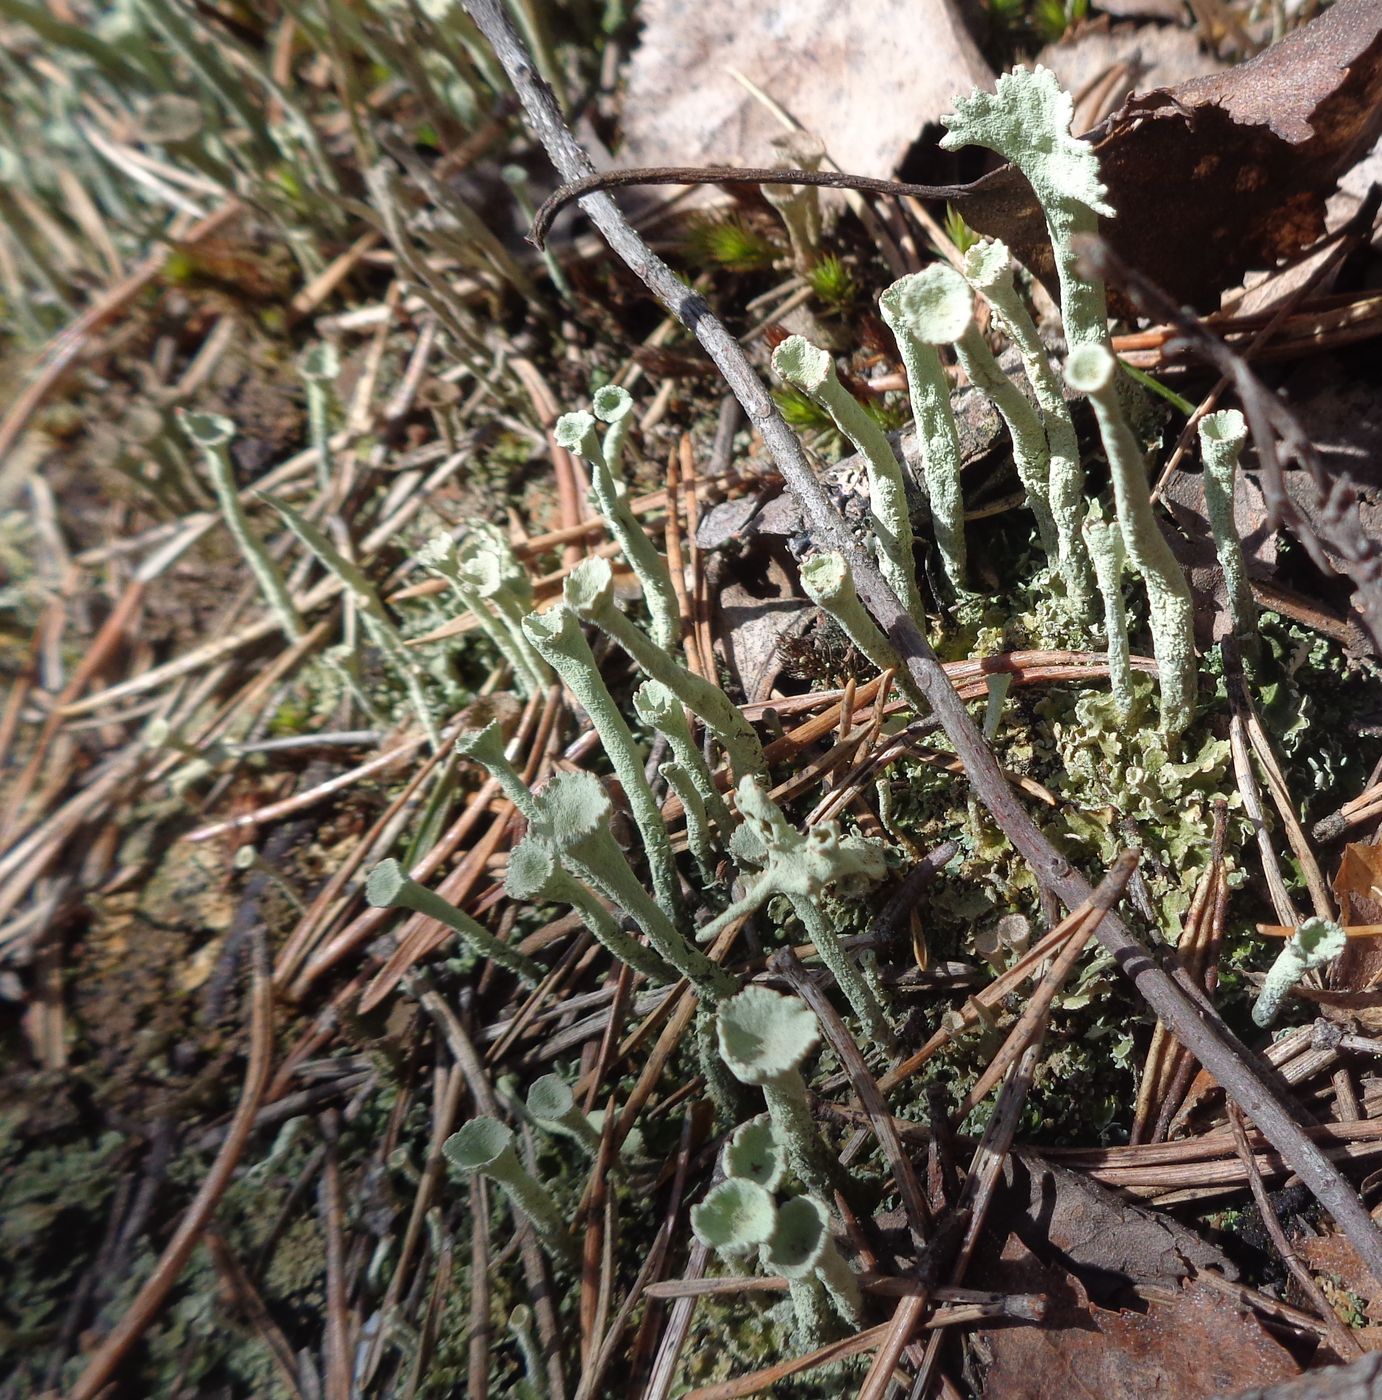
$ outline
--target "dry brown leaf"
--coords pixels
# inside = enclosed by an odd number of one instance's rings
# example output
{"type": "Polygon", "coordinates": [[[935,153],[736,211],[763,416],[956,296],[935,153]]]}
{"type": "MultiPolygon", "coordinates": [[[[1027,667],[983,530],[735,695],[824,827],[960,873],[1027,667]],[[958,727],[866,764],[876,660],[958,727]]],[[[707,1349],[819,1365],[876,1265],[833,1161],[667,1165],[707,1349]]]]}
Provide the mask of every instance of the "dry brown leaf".
{"type": "Polygon", "coordinates": [[[1223,69],[1226,65],[1203,48],[1195,32],[1184,27],[1150,24],[1112,24],[1105,19],[1077,27],[1055,44],[1049,44],[1036,55],[1035,63],[1050,69],[1077,102],[1073,131],[1078,135],[1110,116],[1134,92],[1170,87],[1223,69]],[[1098,108],[1086,116],[1091,99],[1098,97],[1098,108]]]}
{"type": "Polygon", "coordinates": [[[1232,1389],[1297,1376],[1299,1369],[1285,1348],[1268,1334],[1257,1319],[1224,1294],[1195,1282],[1184,1282],[1140,1310],[1109,1310],[1092,1305],[1080,1279],[1057,1260],[1045,1264],[1015,1235],[1010,1235],[1003,1250],[1001,1283],[985,1277],[985,1285],[1044,1293],[1055,1306],[1041,1326],[981,1329],[974,1344],[986,1364],[982,1395],[998,1400],[1044,1400],[1052,1394],[1108,1400],[1142,1400],[1151,1394],[1187,1400],[1221,1395],[1232,1389]]]}
{"type": "Polygon", "coordinates": [[[771,164],[770,140],[783,134],[782,124],[729,73],[736,69],[823,141],[831,157],[844,170],[864,175],[889,176],[924,127],[952,108],[953,97],[993,82],[993,75],[949,0],[877,0],[865,9],[831,0],[794,0],[790,6],[712,0],[687,5],[680,0],[643,0],[638,9],[643,37],[628,66],[620,164],[771,164]]]}
{"type": "MultiPolygon", "coordinates": [[[[1266,268],[1306,247],[1323,233],[1325,204],[1340,176],[1365,154],[1382,130],[1382,0],[1341,0],[1318,18],[1246,64],[1179,85],[1140,94],[1090,134],[1116,215],[1101,230],[1119,255],[1182,301],[1208,311],[1249,269],[1266,268]]],[[[1041,213],[1023,177],[1005,166],[955,200],[971,227],[1004,240],[1044,280],[1051,277],[1051,254],[1041,213]]]]}
{"type": "MultiPolygon", "coordinates": [[[[1372,844],[1350,843],[1344,847],[1339,870],[1333,882],[1342,921],[1346,924],[1382,923],[1382,895],[1375,892],[1375,887],[1382,887],[1382,848],[1372,844]]],[[[1350,939],[1343,953],[1330,968],[1328,979],[1331,990],[1352,995],[1361,999],[1371,995],[1374,1003],[1379,1000],[1373,991],[1382,980],[1382,939],[1350,939]]],[[[1361,1026],[1373,1032],[1382,1024],[1382,1017],[1375,1006],[1366,1003],[1342,1009],[1353,1012],[1361,1026]]]]}
{"type": "Polygon", "coordinates": [[[1351,843],[1345,846],[1338,871],[1332,883],[1344,915],[1344,921],[1349,924],[1382,922],[1382,848],[1369,844],[1351,843]]]}
{"type": "Polygon", "coordinates": [[[1375,1323],[1382,1322],[1382,1286],[1362,1264],[1353,1246],[1346,1237],[1335,1233],[1321,1236],[1308,1235],[1292,1240],[1293,1247],[1311,1271],[1332,1276],[1321,1281],[1328,1296],[1336,1297],[1340,1289],[1348,1290],[1362,1304],[1365,1315],[1375,1323]]]}

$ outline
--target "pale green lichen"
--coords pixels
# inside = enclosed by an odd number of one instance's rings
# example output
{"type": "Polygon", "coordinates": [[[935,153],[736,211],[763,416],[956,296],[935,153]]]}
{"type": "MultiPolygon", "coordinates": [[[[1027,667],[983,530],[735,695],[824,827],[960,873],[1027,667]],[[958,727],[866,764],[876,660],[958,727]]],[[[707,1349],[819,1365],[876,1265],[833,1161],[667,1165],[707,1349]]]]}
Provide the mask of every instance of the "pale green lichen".
{"type": "Polygon", "coordinates": [[[917,338],[935,345],[945,335],[970,382],[987,396],[1001,415],[1012,440],[1014,463],[1036,521],[1042,545],[1052,556],[1058,555],[1058,542],[1049,499],[1049,451],[1044,431],[1026,397],[1002,371],[973,318],[973,292],[960,274],[944,263],[937,263],[892,285],[887,291],[895,315],[917,338]]]}
{"type": "Polygon", "coordinates": [[[1089,397],[1093,406],[1110,467],[1119,524],[1128,557],[1144,580],[1148,596],[1149,622],[1160,679],[1162,727],[1171,738],[1181,735],[1192,719],[1197,686],[1192,600],[1189,585],[1153,513],[1144,456],[1122,410],[1116,387],[1117,364],[1111,352],[1101,345],[1085,344],[1074,349],[1066,365],[1066,377],[1073,388],[1089,397]]]}
{"type": "Polygon", "coordinates": [[[263,542],[254,531],[241,504],[228,449],[235,436],[235,424],[228,418],[217,415],[183,412],[179,420],[186,435],[202,452],[223,517],[232,536],[287,639],[294,643],[304,635],[305,627],[281,574],[263,542]]]}
{"type": "Polygon", "coordinates": [[[319,490],[325,493],[331,488],[333,467],[330,439],[330,416],[335,404],[335,385],[340,373],[340,358],[335,346],[328,340],[311,345],[300,358],[299,366],[307,391],[309,438],[316,455],[316,473],[319,490]]]}
{"type": "MultiPolygon", "coordinates": [[[[565,904],[575,911],[595,938],[618,960],[657,983],[675,981],[676,973],[667,963],[620,926],[619,922],[590,890],[562,867],[555,851],[549,843],[530,832],[509,854],[504,890],[513,899],[526,903],[544,900],[565,904]]],[[[531,822],[542,821],[540,808],[533,802],[531,822]]]]}
{"type": "Polygon", "coordinates": [[[747,779],[736,789],[736,802],[745,823],[736,834],[733,850],[742,864],[762,867],[743,897],[698,933],[702,942],[714,936],[720,928],[762,907],[773,895],[785,896],[860,1022],[869,1041],[887,1051],[893,1044],[892,1030],[871,983],[851,957],[821,910],[821,896],[830,888],[847,890],[879,881],[887,870],[881,848],[875,842],[842,834],[837,821],[816,822],[806,833],[797,832],[758,781],[747,779]]]}
{"type": "Polygon", "coordinates": [[[520,814],[531,823],[537,811],[529,787],[508,757],[501,729],[497,721],[492,721],[480,730],[460,734],[455,743],[455,752],[481,765],[496,782],[520,814]]]}
{"type": "Polygon", "coordinates": [[[327,537],[319,527],[286,502],[261,493],[264,500],[273,507],[295,535],[352,596],[370,637],[403,682],[414,710],[434,750],[441,748],[440,730],[422,685],[416,658],[409,650],[368,576],[354,561],[347,558],[327,537]]]}
{"type": "MultiPolygon", "coordinates": [[[[657,549],[630,508],[626,487],[616,476],[598,436],[592,414],[579,412],[561,416],[553,433],[559,445],[583,457],[591,468],[591,494],[608,528],[640,582],[649,612],[652,637],[659,647],[669,650],[677,645],[682,632],[679,604],[666,559],[657,549]]],[[[632,405],[627,391],[610,386],[600,392],[598,410],[614,423],[608,438],[617,459],[622,452],[627,419],[632,405]]]]}
{"type": "Polygon", "coordinates": [[[1203,479],[1207,512],[1225,580],[1231,626],[1240,643],[1254,660],[1258,654],[1257,611],[1248,579],[1243,550],[1234,519],[1235,480],[1240,453],[1247,437],[1247,426],[1240,411],[1229,409],[1211,414],[1202,419],[1198,429],[1203,467],[1203,479]]]}
{"type": "Polygon", "coordinates": [[[598,779],[585,772],[560,773],[535,796],[540,810],[531,834],[557,851],[563,863],[611,902],[619,906],[638,924],[662,960],[693,982],[702,995],[715,1002],[733,995],[738,985],[728,973],[687,941],[660,905],[647,893],[610,831],[612,806],[598,779]]]}
{"type": "Polygon", "coordinates": [[[1121,530],[1116,520],[1107,522],[1095,502],[1086,515],[1082,528],[1082,535],[1093,565],[1098,589],[1103,598],[1111,692],[1120,722],[1125,722],[1131,717],[1134,701],[1126,609],[1122,589],[1122,577],[1126,556],[1121,530]]]}
{"type": "Polygon", "coordinates": [[[966,585],[967,559],[961,477],[962,451],[950,396],[950,385],[936,346],[950,343],[962,330],[970,309],[966,306],[931,308],[955,312],[952,322],[933,315],[918,319],[916,302],[909,296],[910,276],[893,283],[879,298],[880,313],[892,331],[907,374],[909,394],[921,463],[942,564],[953,587],[962,593],[966,585]]]}
{"type": "Polygon", "coordinates": [[[679,765],[690,776],[709,816],[717,828],[721,841],[727,841],[735,823],[700,748],[693,738],[682,704],[668,688],[657,681],[649,680],[640,685],[633,695],[634,709],[640,720],[665,736],[679,765]]]}
{"type": "Polygon", "coordinates": [[[529,696],[542,693],[553,681],[552,672],[524,635],[520,622],[532,603],[531,584],[508,543],[498,531],[486,526],[475,526],[461,546],[446,535],[437,536],[418,551],[418,561],[447,580],[463,606],[475,617],[509,666],[520,688],[529,696]]]}
{"type": "Polygon", "coordinates": [[[669,916],[675,916],[681,907],[679,883],[669,834],[645,774],[643,758],[630,728],[610,694],[575,613],[565,603],[544,613],[532,613],[523,620],[523,632],[546,662],[555,669],[589,717],[623,787],[633,817],[645,845],[658,902],[669,916]]]}
{"type": "Polygon", "coordinates": [[[1347,946],[1347,935],[1342,927],[1331,921],[1317,917],[1307,919],[1286,942],[1263,981],[1261,990],[1252,1010],[1252,1020],[1260,1027],[1270,1026],[1274,1021],[1287,994],[1308,973],[1324,966],[1342,953],[1347,946]]]}
{"type": "Polygon", "coordinates": [[[540,1244],[553,1256],[569,1266],[576,1262],[575,1241],[551,1193],[524,1168],[513,1148],[513,1133],[494,1118],[480,1117],[471,1120],[444,1142],[443,1150],[449,1162],[466,1176],[481,1174],[494,1181],[506,1195],[512,1207],[529,1221],[540,1244]]]}
{"type": "Polygon", "coordinates": [[[1039,68],[1019,69],[1000,76],[992,92],[976,91],[956,101],[956,112],[941,119],[948,130],[940,145],[951,150],[974,144],[993,150],[1017,167],[1031,184],[1045,217],[1054,255],[1066,338],[1072,349],[1087,344],[1108,346],[1107,302],[1102,282],[1085,276],[1079,269],[1076,240],[1080,235],[1097,233],[1099,216],[1113,217],[1092,144],[1071,135],[1074,101],[1048,69],[1039,68]]]}
{"type": "Polygon", "coordinates": [[[717,1038],[721,1057],[740,1083],[761,1087],[772,1123],[785,1148],[794,1173],[813,1191],[829,1199],[836,1173],[811,1113],[799,1067],[820,1042],[815,1016],[800,1002],[759,986],[751,986],[720,1006],[717,1017],[717,1038]]]}
{"type": "Polygon", "coordinates": [[[805,1195],[788,1201],[779,1206],[775,1227],[760,1253],[764,1266],[788,1280],[799,1325],[805,1340],[819,1324],[819,1308],[811,1284],[822,1287],[842,1319],[855,1330],[863,1324],[863,1309],[858,1280],[841,1255],[830,1234],[830,1215],[824,1203],[805,1195]]]}
{"type": "Polygon", "coordinates": [[[876,530],[875,549],[880,569],[891,588],[918,626],[924,629],[927,623],[916,580],[912,532],[905,483],[899,463],[881,427],[840,383],[830,355],[799,336],[790,336],[773,351],[772,367],[784,380],[822,406],[864,459],[868,480],[870,506],[876,530]]]}
{"type": "Polygon", "coordinates": [[[600,1136],[584,1112],[577,1107],[571,1088],[559,1074],[550,1073],[540,1077],[530,1086],[525,1102],[527,1113],[538,1126],[555,1135],[568,1137],[577,1143],[587,1155],[593,1158],[599,1153],[600,1136]]]}
{"type": "Polygon", "coordinates": [[[594,555],[579,563],[564,583],[565,604],[581,619],[592,622],[613,639],[651,679],[661,683],[702,720],[724,747],[737,778],[767,771],[761,743],[742,713],[717,686],[683,666],[670,651],[651,640],[614,605],[613,573],[607,560],[594,555]]]}
{"type": "Polygon", "coordinates": [[[1056,530],[1059,569],[1074,611],[1082,617],[1089,609],[1093,591],[1089,561],[1082,547],[1081,530],[1085,509],[1084,475],[1076,431],[1058,373],[1014,281],[1014,265],[1008,248],[1000,241],[982,240],[965,252],[963,271],[971,286],[987,299],[998,327],[1017,350],[1041,413],[1049,455],[1049,506],[1056,530]]]}
{"type": "Polygon", "coordinates": [[[704,887],[711,890],[715,883],[716,856],[706,807],[691,773],[682,765],[672,760],[664,760],[658,770],[682,805],[688,848],[694,859],[704,887]]]}
{"type": "Polygon", "coordinates": [[[901,684],[906,685],[906,674],[892,645],[878,627],[858,597],[848,561],[838,552],[826,552],[814,555],[801,566],[800,576],[803,587],[809,597],[838,624],[858,650],[881,671],[894,671],[901,684]]]}
{"type": "Polygon", "coordinates": [[[366,900],[376,908],[405,908],[437,921],[450,928],[480,956],[511,971],[529,986],[537,986],[544,974],[541,966],[482,927],[469,915],[407,875],[398,861],[389,858],[375,866],[369,875],[366,886],[366,900]]]}
{"type": "MultiPolygon", "coordinates": [[[[807,275],[819,260],[822,230],[819,190],[813,186],[763,184],[761,188],[764,199],[779,213],[787,232],[795,271],[802,275],[807,275]]],[[[825,157],[825,148],[819,138],[805,131],[794,131],[773,140],[781,154],[774,162],[774,168],[817,171],[825,157]]]]}
{"type": "Polygon", "coordinates": [[[739,1262],[751,1257],[772,1235],[776,1224],[777,1208],[772,1196],[764,1187],[750,1180],[730,1178],[715,1185],[689,1213],[693,1233],[698,1240],[728,1261],[739,1262]]]}
{"type": "Polygon", "coordinates": [[[720,1165],[727,1176],[753,1181],[768,1191],[774,1191],[782,1184],[787,1168],[785,1150],[768,1115],[759,1115],[738,1126],[722,1150],[720,1165]]]}

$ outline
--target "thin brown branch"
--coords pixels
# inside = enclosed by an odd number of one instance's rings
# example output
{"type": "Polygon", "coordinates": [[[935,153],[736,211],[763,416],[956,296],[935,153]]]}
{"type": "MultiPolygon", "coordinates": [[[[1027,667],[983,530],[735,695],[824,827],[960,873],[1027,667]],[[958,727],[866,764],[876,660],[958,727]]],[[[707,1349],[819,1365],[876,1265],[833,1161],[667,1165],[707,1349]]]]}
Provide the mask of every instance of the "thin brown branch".
{"type": "Polygon", "coordinates": [[[892,198],[951,199],[969,193],[969,186],[911,184],[826,170],[815,171],[723,166],[691,167],[656,166],[591,173],[569,180],[544,202],[536,212],[528,238],[539,250],[543,248],[555,216],[569,203],[612,189],[640,186],[739,184],[810,186],[853,190],[892,198]]]}

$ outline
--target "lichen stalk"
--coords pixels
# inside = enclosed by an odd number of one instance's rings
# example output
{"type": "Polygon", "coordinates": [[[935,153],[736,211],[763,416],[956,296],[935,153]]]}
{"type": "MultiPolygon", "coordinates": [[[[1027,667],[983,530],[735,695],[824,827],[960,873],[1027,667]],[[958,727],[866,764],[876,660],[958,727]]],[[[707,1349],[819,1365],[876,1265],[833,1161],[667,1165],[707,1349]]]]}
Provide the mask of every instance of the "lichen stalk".
{"type": "Polygon", "coordinates": [[[500,726],[497,721],[492,721],[481,729],[460,735],[454,744],[457,754],[470,759],[484,768],[491,778],[498,782],[501,789],[520,814],[529,822],[535,819],[537,810],[530,789],[508,757],[500,726]]]}
{"type": "Polygon", "coordinates": [[[1152,511],[1143,455],[1124,414],[1118,395],[1116,362],[1111,352],[1099,345],[1083,345],[1071,352],[1065,373],[1071,386],[1091,399],[1110,467],[1119,523],[1129,559],[1142,576],[1147,589],[1150,627],[1160,678],[1162,728],[1174,738],[1190,724],[1196,693],[1196,676],[1192,600],[1189,585],[1152,511]]]}
{"type": "Polygon", "coordinates": [[[903,472],[881,427],[840,383],[830,355],[799,336],[791,336],[774,349],[772,367],[782,378],[823,407],[842,433],[851,441],[864,460],[868,479],[870,506],[877,532],[875,550],[881,572],[919,628],[927,625],[917,584],[909,509],[903,472]]]}
{"type": "MultiPolygon", "coordinates": [[[[803,275],[809,273],[819,259],[822,230],[819,190],[813,186],[764,184],[760,187],[764,198],[779,214],[787,231],[794,270],[803,275]]],[[[818,137],[803,131],[797,131],[773,140],[782,154],[774,161],[774,168],[789,168],[813,171],[818,170],[825,156],[825,149],[818,137]]]]}
{"type": "Polygon", "coordinates": [[[1122,533],[1117,521],[1106,521],[1095,503],[1086,515],[1082,528],[1082,535],[1092,561],[1097,587],[1103,599],[1111,693],[1117,718],[1121,724],[1130,718],[1134,707],[1134,700],[1126,608],[1122,590],[1122,577],[1126,556],[1122,533]]]}
{"type": "Polygon", "coordinates": [[[564,597],[568,607],[582,620],[592,622],[614,640],[648,676],[662,684],[703,721],[723,746],[737,778],[766,771],[761,742],[742,713],[717,686],[683,666],[671,651],[658,646],[615,606],[612,570],[607,560],[593,555],[577,565],[564,583],[564,597]]]}
{"type": "Polygon", "coordinates": [[[657,900],[653,899],[633,872],[609,829],[613,808],[598,779],[586,772],[559,773],[538,795],[539,817],[531,833],[552,846],[569,869],[626,912],[640,927],[659,956],[682,976],[689,978],[702,996],[716,1003],[734,994],[738,985],[733,977],[685,939],[657,900]]]}
{"type": "Polygon", "coordinates": [[[591,933],[615,958],[656,983],[663,984],[676,980],[677,973],[668,963],[626,931],[592,892],[563,868],[550,844],[530,834],[517,844],[510,853],[504,888],[509,897],[527,903],[545,900],[566,905],[575,911],[591,933]]]}
{"type": "Polygon", "coordinates": [[[1014,265],[1007,247],[1000,241],[983,240],[967,251],[964,260],[964,276],[989,304],[998,327],[1017,350],[1041,413],[1049,454],[1049,506],[1055,524],[1059,570],[1075,613],[1087,615],[1093,596],[1090,562],[1082,546],[1081,528],[1085,512],[1085,481],[1076,430],[1058,375],[1035,324],[1014,282],[1014,265]]]}
{"type": "Polygon", "coordinates": [[[219,415],[182,412],[179,422],[187,436],[200,450],[205,461],[222,515],[232,536],[287,639],[296,643],[305,633],[305,627],[280,572],[263,542],[255,533],[241,504],[228,449],[235,435],[235,426],[232,420],[219,415]]]}
{"type": "Polygon", "coordinates": [[[714,845],[711,839],[708,815],[703,801],[689,771],[673,759],[662,762],[659,770],[682,805],[686,828],[687,844],[706,889],[713,887],[716,861],[714,845]]]}
{"type": "Polygon", "coordinates": [[[277,498],[265,494],[261,497],[274,508],[297,537],[340,582],[355,600],[367,632],[403,682],[413,708],[434,751],[441,748],[440,731],[421,684],[415,659],[400,636],[374,586],[362,569],[338,550],[321,529],[295,509],[277,498]]]}
{"type": "Polygon", "coordinates": [[[947,576],[958,593],[966,590],[967,557],[961,477],[962,451],[950,396],[950,385],[936,345],[947,341],[945,336],[938,342],[927,340],[911,322],[905,296],[908,278],[891,285],[880,297],[880,313],[892,331],[907,375],[910,401],[938,550],[947,576]]]}
{"type": "Polygon", "coordinates": [[[373,867],[366,885],[366,900],[374,907],[408,909],[449,927],[478,955],[512,972],[529,986],[536,986],[545,974],[540,965],[478,924],[473,918],[436,893],[410,877],[396,860],[388,859],[373,867]]]}
{"type": "MultiPolygon", "coordinates": [[[[680,608],[666,559],[653,543],[629,507],[627,491],[608,462],[591,414],[580,412],[563,415],[556,424],[554,435],[558,444],[584,458],[591,468],[591,492],[598,510],[642,586],[649,614],[652,637],[658,646],[669,651],[677,645],[681,635],[680,608]]],[[[609,388],[600,392],[603,411],[616,415],[615,424],[620,426],[632,407],[626,391],[609,388]]],[[[611,441],[617,457],[622,451],[624,427],[611,441]]]]}
{"type": "Polygon", "coordinates": [[[840,625],[852,642],[881,672],[892,670],[900,677],[905,675],[895,651],[859,599],[848,563],[842,554],[831,552],[814,555],[802,565],[800,572],[801,582],[809,597],[840,625]]]}
{"type": "Polygon", "coordinates": [[[618,776],[645,847],[658,903],[669,917],[676,917],[681,905],[679,884],[669,835],[645,773],[643,758],[629,726],[609,692],[575,613],[565,603],[544,613],[531,613],[523,621],[524,634],[545,661],[553,667],[588,715],[618,776]]]}
{"type": "Polygon", "coordinates": [[[1240,454],[1248,433],[1243,414],[1230,408],[1211,414],[1202,419],[1198,426],[1207,512],[1225,580],[1231,624],[1245,656],[1254,661],[1259,651],[1256,622],[1257,612],[1247,574],[1244,554],[1234,518],[1235,479],[1240,454]]]}
{"type": "Polygon", "coordinates": [[[694,740],[682,704],[668,688],[655,680],[644,681],[634,693],[633,704],[639,719],[665,736],[672,750],[675,760],[690,776],[710,818],[716,825],[721,841],[727,841],[735,823],[700,748],[694,740]]]}
{"type": "Polygon", "coordinates": [[[1042,545],[1051,556],[1058,554],[1057,537],[1049,499],[1049,451],[1042,426],[1026,397],[1002,371],[974,320],[974,295],[962,276],[945,263],[938,263],[898,281],[884,294],[890,297],[897,314],[918,338],[952,345],[958,361],[971,383],[988,397],[1003,418],[1012,442],[1015,467],[1035,516],[1042,545]]]}
{"type": "Polygon", "coordinates": [[[513,1133],[495,1118],[474,1118],[444,1142],[443,1151],[450,1162],[465,1175],[481,1174],[493,1180],[503,1191],[513,1208],[530,1222],[542,1247],[569,1266],[575,1264],[577,1256],[574,1239],[553,1197],[522,1165],[512,1145],[513,1133]]]}

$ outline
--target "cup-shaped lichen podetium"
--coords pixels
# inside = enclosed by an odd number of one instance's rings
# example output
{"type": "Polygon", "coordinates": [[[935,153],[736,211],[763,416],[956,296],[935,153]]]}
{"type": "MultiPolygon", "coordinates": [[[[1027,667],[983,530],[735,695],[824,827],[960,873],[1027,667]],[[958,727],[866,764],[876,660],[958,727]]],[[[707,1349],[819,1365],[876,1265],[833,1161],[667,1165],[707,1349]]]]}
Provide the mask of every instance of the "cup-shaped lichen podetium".
{"type": "Polygon", "coordinates": [[[456,753],[477,763],[498,783],[506,796],[525,820],[531,822],[536,814],[536,809],[530,790],[508,757],[500,725],[494,719],[480,730],[463,733],[455,740],[456,753]]]}
{"type": "Polygon", "coordinates": [[[670,837],[645,772],[643,758],[626,719],[609,692],[576,614],[565,603],[542,613],[533,612],[523,619],[523,631],[541,655],[556,671],[589,716],[622,787],[645,847],[657,901],[669,916],[680,912],[680,889],[670,837]]]}
{"type": "Polygon", "coordinates": [[[585,458],[591,469],[592,496],[610,534],[615,538],[643,588],[654,637],[658,645],[669,649],[676,645],[681,635],[680,607],[665,557],[659,552],[632,511],[623,484],[617,477],[617,461],[627,430],[631,401],[626,391],[610,386],[599,395],[601,409],[614,423],[605,440],[614,454],[614,462],[609,461],[596,430],[594,416],[584,412],[567,413],[558,419],[553,435],[560,446],[585,458]]]}
{"type": "Polygon", "coordinates": [[[656,952],[681,975],[689,978],[702,995],[716,1002],[734,994],[738,984],[731,975],[687,941],[634,874],[610,830],[612,809],[608,796],[596,777],[584,772],[559,773],[537,796],[539,815],[531,834],[551,845],[569,867],[613,903],[624,909],[643,931],[656,952]]]}
{"type": "Polygon", "coordinates": [[[648,676],[664,685],[704,721],[724,747],[737,778],[767,770],[761,744],[748,721],[719,687],[683,666],[670,651],[656,644],[615,605],[612,568],[607,560],[593,555],[576,566],[564,583],[564,602],[583,620],[592,622],[614,640],[648,676]]]}
{"type": "Polygon", "coordinates": [[[712,1187],[703,1200],[691,1209],[690,1220],[693,1232],[698,1240],[727,1260],[739,1261],[748,1257],[772,1236],[776,1222],[776,1206],[772,1196],[763,1186],[749,1180],[730,1178],[712,1187]]]}
{"type": "Polygon", "coordinates": [[[1129,559],[1143,578],[1148,594],[1149,622],[1160,679],[1162,728],[1173,737],[1183,732],[1191,720],[1196,692],[1196,674],[1192,600],[1189,585],[1154,515],[1149,496],[1148,479],[1143,454],[1125,416],[1116,391],[1117,363],[1110,351],[1097,343],[1075,347],[1066,364],[1066,379],[1073,389],[1090,397],[1110,467],[1118,519],[1129,559]]]}
{"type": "Polygon", "coordinates": [[[924,630],[926,619],[916,580],[912,530],[903,473],[882,428],[839,381],[831,355],[796,334],[781,343],[772,354],[772,367],[783,379],[823,407],[862,456],[868,477],[870,507],[876,532],[875,549],[880,571],[914,621],[924,630]]]}
{"type": "Polygon", "coordinates": [[[573,1138],[592,1158],[599,1152],[600,1138],[587,1116],[577,1107],[572,1090],[560,1075],[552,1073],[540,1077],[531,1085],[526,1098],[526,1108],[533,1121],[549,1132],[573,1138]]]}
{"type": "Polygon", "coordinates": [[[462,910],[407,875],[397,860],[388,859],[373,867],[366,884],[366,899],[372,906],[382,908],[406,908],[432,919],[452,929],[476,954],[509,970],[530,986],[536,986],[545,974],[541,966],[512,946],[492,934],[462,910]]]}
{"type": "Polygon", "coordinates": [[[754,1182],[768,1191],[776,1190],[781,1183],[786,1171],[785,1151],[769,1116],[760,1115],[737,1127],[722,1150],[721,1161],[726,1176],[754,1182]]]}
{"type": "Polygon", "coordinates": [[[813,1191],[828,1198],[833,1191],[831,1159],[810,1112],[804,1079],[798,1068],[819,1044],[819,1032],[815,1016],[803,1003],[759,986],[751,986],[718,1008],[717,1036],[720,1055],[737,1080],[762,1088],[770,1118],[786,1149],[793,1171],[813,1191]]]}
{"type": "Polygon", "coordinates": [[[819,1288],[823,1287],[843,1319],[855,1328],[862,1324],[863,1316],[859,1283],[836,1247],[830,1233],[828,1210],[821,1202],[810,1197],[797,1197],[780,1206],[774,1231],[760,1252],[764,1266],[788,1280],[800,1326],[805,1334],[819,1326],[819,1288]]]}
{"type": "MultiPolygon", "coordinates": [[[[524,903],[545,900],[563,903],[574,909],[596,939],[617,959],[657,983],[673,982],[677,975],[664,960],[626,931],[590,890],[561,867],[553,846],[531,832],[510,852],[505,879],[505,891],[511,898],[524,903]]],[[[534,803],[532,820],[540,820],[540,808],[534,803]]]]}
{"type": "Polygon", "coordinates": [[[576,1253],[574,1241],[555,1201],[547,1190],[523,1166],[514,1150],[512,1130],[493,1118],[479,1117],[465,1124],[442,1145],[449,1162],[466,1175],[481,1174],[491,1179],[504,1191],[512,1206],[530,1222],[541,1245],[552,1255],[569,1264],[575,1263],[576,1253]]]}

